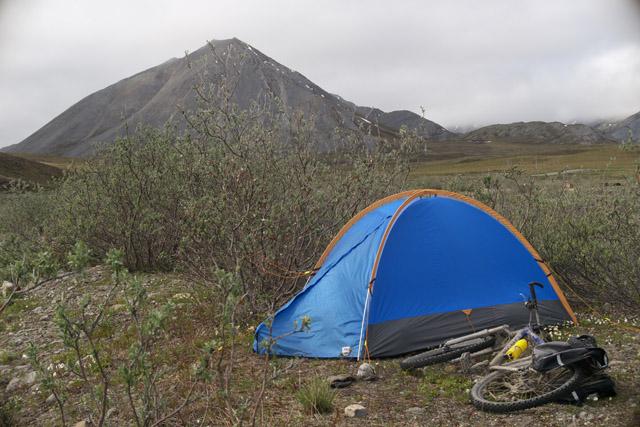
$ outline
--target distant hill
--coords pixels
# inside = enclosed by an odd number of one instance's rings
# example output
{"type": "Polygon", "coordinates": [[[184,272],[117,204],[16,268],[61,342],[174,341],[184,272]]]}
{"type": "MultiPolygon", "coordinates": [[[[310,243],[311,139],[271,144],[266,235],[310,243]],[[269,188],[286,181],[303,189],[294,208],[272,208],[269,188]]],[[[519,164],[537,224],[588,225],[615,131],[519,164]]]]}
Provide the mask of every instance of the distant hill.
{"type": "Polygon", "coordinates": [[[62,170],[58,168],[35,161],[4,153],[0,153],[0,189],[6,188],[9,183],[13,180],[20,180],[31,183],[41,184],[45,184],[55,177],[62,175],[62,170]]]}
{"type": "Polygon", "coordinates": [[[470,141],[490,141],[495,140],[511,142],[534,143],[582,144],[588,145],[614,142],[615,141],[603,132],[583,124],[566,124],[558,122],[547,122],[536,121],[532,122],[520,122],[508,124],[496,124],[483,127],[470,132],[464,135],[464,139],[470,141]]]}
{"type": "Polygon", "coordinates": [[[633,143],[640,143],[640,112],[632,115],[621,121],[614,123],[605,123],[600,125],[599,129],[609,137],[619,142],[626,142],[630,139],[633,143]]]}
{"type": "Polygon", "coordinates": [[[131,128],[140,122],[159,127],[168,120],[173,120],[179,125],[185,126],[177,107],[192,109],[197,105],[193,86],[199,75],[217,76],[226,72],[237,73],[239,80],[235,101],[243,108],[262,94],[270,93],[280,100],[287,111],[300,110],[313,117],[322,141],[329,144],[336,127],[358,131],[363,129],[373,135],[390,136],[396,135],[402,126],[417,130],[426,139],[445,139],[454,135],[443,127],[412,112],[402,111],[387,113],[375,108],[360,107],[326,91],[299,73],[288,68],[236,38],[211,42],[221,59],[212,57],[210,46],[204,46],[190,55],[191,68],[186,58],[170,60],[111,85],[86,97],[56,117],[22,142],[7,148],[3,151],[66,156],[85,156],[94,152],[96,142],[109,142],[122,133],[124,120],[131,128]]]}

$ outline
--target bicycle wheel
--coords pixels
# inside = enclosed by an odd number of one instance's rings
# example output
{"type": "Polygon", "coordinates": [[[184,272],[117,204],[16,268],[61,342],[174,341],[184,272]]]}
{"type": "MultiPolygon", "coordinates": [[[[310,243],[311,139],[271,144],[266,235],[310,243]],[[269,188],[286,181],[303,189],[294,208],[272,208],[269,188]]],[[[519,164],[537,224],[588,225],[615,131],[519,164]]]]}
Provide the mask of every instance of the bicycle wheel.
{"type": "Polygon", "coordinates": [[[476,408],[485,411],[499,413],[504,413],[527,409],[552,402],[568,393],[581,379],[582,375],[580,370],[570,366],[563,366],[556,369],[543,373],[534,370],[530,368],[518,371],[496,371],[482,378],[472,387],[470,395],[472,402],[476,408]]]}
{"type": "Polygon", "coordinates": [[[418,368],[434,364],[445,362],[456,358],[467,352],[475,352],[484,349],[493,345],[495,341],[495,336],[488,336],[463,342],[450,346],[443,346],[412,356],[405,359],[400,362],[400,367],[405,370],[418,368]]]}

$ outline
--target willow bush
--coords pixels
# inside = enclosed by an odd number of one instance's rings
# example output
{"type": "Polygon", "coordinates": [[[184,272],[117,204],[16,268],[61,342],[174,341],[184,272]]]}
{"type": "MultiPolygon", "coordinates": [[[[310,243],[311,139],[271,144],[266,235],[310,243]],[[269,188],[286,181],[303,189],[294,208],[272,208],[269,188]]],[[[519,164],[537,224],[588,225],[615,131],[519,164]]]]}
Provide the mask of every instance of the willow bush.
{"type": "Polygon", "coordinates": [[[254,103],[249,110],[242,110],[226,99],[227,92],[215,92],[195,113],[188,113],[189,132],[181,134],[172,126],[159,130],[142,127],[99,152],[97,156],[67,176],[57,193],[51,231],[58,245],[65,247],[78,240],[86,242],[98,257],[113,247],[123,248],[127,267],[135,270],[164,270],[177,268],[188,271],[205,283],[220,269],[238,273],[253,310],[271,310],[295,291],[330,239],[347,220],[369,203],[400,188],[408,172],[400,144],[395,147],[373,145],[357,134],[342,135],[331,150],[319,151],[313,125],[300,114],[285,116],[254,103]]]}

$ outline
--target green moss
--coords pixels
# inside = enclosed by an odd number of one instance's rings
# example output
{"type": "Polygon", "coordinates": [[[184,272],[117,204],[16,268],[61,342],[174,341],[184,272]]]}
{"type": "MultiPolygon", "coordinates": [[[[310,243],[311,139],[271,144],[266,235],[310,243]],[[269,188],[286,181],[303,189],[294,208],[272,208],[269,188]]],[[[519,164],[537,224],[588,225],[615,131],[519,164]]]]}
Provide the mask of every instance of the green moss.
{"type": "Polygon", "coordinates": [[[18,359],[19,355],[16,353],[11,351],[5,350],[0,350],[0,364],[8,364],[17,359],[18,359]]]}
{"type": "Polygon", "coordinates": [[[454,399],[458,401],[464,401],[468,399],[468,391],[472,386],[472,382],[469,378],[456,374],[449,374],[443,371],[439,368],[428,368],[423,370],[424,376],[418,387],[418,391],[430,402],[437,398],[441,397],[454,399]]]}

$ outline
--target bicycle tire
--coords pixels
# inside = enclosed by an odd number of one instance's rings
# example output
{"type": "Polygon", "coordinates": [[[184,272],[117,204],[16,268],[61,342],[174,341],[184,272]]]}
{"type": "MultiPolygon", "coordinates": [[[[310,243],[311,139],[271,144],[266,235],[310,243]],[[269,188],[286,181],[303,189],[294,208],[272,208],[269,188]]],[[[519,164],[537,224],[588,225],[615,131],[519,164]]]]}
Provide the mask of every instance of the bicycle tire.
{"type": "Polygon", "coordinates": [[[400,362],[401,369],[405,370],[414,369],[426,366],[444,362],[457,358],[466,352],[475,352],[484,349],[493,345],[495,341],[494,336],[480,338],[477,342],[470,344],[462,342],[456,346],[447,347],[443,346],[406,358],[400,362]]]}
{"type": "Polygon", "coordinates": [[[470,394],[471,401],[475,407],[483,411],[497,413],[505,413],[528,409],[548,403],[553,402],[569,393],[578,382],[581,381],[583,376],[580,370],[571,366],[564,366],[556,369],[570,370],[570,374],[566,380],[550,391],[534,397],[519,400],[503,401],[496,401],[485,398],[485,393],[489,385],[494,382],[499,380],[506,375],[513,374],[512,372],[499,371],[495,371],[479,380],[472,388],[470,394]]]}

